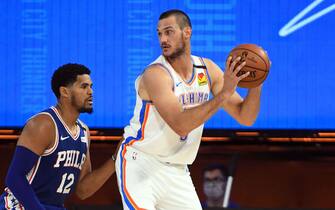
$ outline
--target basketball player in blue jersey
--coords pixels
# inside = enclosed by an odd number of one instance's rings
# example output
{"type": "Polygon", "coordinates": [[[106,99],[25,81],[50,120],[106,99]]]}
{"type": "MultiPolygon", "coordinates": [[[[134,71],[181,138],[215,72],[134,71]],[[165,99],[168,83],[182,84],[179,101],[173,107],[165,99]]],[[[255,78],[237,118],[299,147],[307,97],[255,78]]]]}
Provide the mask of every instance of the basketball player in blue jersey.
{"type": "Polygon", "coordinates": [[[91,171],[91,166],[89,150],[90,141],[88,127],[78,119],[80,113],[92,113],[93,109],[93,99],[92,82],[90,76],[90,70],[85,66],[78,64],[67,64],[58,68],[54,73],[52,77],[52,89],[57,98],[57,105],[49,108],[39,113],[28,120],[19,138],[15,152],[5,182],[6,186],[5,191],[0,197],[0,209],[50,210],[60,210],[64,209],[64,200],[71,192],[75,191],[79,198],[84,199],[90,196],[100,188],[104,183],[115,171],[113,159],[108,160],[97,170],[91,171]]]}
{"type": "Polygon", "coordinates": [[[192,33],[192,27],[189,17],[181,10],[170,10],[161,14],[158,23],[157,32],[162,53],[154,62],[150,64],[138,78],[135,83],[137,98],[133,117],[124,132],[124,139],[118,152],[117,159],[115,164],[119,188],[123,203],[124,209],[152,209],[194,210],[202,208],[187,168],[187,164],[192,164],[197,154],[202,134],[204,122],[216,113],[221,107],[242,125],[251,126],[256,119],[259,111],[261,87],[249,89],[247,96],[243,99],[236,91],[238,82],[249,75],[248,73],[238,76],[238,73],[245,64],[244,62],[239,62],[240,58],[233,60],[230,56],[227,60],[224,73],[214,62],[209,59],[191,55],[190,41],[192,33]],[[211,92],[213,98],[208,98],[211,92]]]}

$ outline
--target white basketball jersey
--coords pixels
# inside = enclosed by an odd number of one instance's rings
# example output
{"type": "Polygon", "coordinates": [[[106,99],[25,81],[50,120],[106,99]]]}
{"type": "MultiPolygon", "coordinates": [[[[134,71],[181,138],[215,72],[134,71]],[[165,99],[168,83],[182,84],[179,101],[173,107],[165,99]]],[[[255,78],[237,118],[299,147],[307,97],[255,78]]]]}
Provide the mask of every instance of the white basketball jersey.
{"type": "MultiPolygon", "coordinates": [[[[148,101],[142,100],[138,94],[138,89],[139,81],[142,75],[140,75],[135,82],[135,86],[137,97],[133,116],[129,125],[125,128],[124,137],[124,144],[131,146],[138,150],[151,155],[161,161],[177,164],[192,164],[198,152],[203,130],[203,124],[189,133],[186,137],[182,137],[175,133],[163,119],[158,112],[152,102],[148,101]]],[[[159,56],[152,64],[158,64],[165,68],[169,73],[174,83],[173,90],[180,103],[181,103],[184,109],[195,107],[209,100],[210,88],[210,79],[205,65],[201,57],[192,56],[192,60],[194,65],[192,79],[187,82],[183,81],[181,78],[163,56],[159,56]]]]}

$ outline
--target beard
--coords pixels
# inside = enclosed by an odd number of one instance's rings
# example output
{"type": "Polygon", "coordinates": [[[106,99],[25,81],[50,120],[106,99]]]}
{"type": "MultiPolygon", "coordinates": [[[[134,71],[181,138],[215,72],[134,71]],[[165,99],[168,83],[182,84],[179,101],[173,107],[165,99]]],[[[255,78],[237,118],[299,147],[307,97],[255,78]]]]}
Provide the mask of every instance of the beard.
{"type": "Polygon", "coordinates": [[[169,60],[174,60],[179,57],[185,53],[185,45],[183,42],[180,47],[175,50],[175,51],[171,53],[171,55],[165,57],[169,60]]]}
{"type": "Polygon", "coordinates": [[[86,113],[90,114],[93,113],[93,107],[82,107],[78,109],[79,113],[86,113]]]}
{"type": "Polygon", "coordinates": [[[185,44],[183,40],[183,35],[181,35],[180,42],[179,46],[174,50],[175,51],[170,54],[172,55],[164,56],[169,60],[174,60],[184,54],[185,54],[185,44]]]}
{"type": "Polygon", "coordinates": [[[79,106],[76,99],[72,94],[71,101],[72,106],[76,107],[80,107],[76,109],[78,110],[77,111],[80,113],[86,113],[90,114],[93,113],[93,107],[85,107],[85,105],[80,106],[80,104],[79,106]]]}

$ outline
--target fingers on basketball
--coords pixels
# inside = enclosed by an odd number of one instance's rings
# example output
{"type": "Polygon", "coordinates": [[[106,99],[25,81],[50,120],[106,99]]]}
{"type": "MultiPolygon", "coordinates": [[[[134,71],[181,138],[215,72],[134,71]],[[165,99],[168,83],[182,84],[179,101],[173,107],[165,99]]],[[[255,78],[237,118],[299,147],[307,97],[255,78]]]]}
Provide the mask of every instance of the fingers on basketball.
{"type": "MultiPolygon", "coordinates": [[[[232,49],[232,50],[229,54],[232,58],[230,59],[232,71],[236,71],[236,74],[239,78],[239,82],[237,86],[245,88],[251,88],[256,87],[263,83],[267,76],[269,72],[270,66],[270,61],[268,56],[265,50],[258,46],[254,44],[241,44],[232,49]],[[244,61],[246,63],[239,70],[239,68],[244,61]],[[240,59],[236,58],[240,57],[240,59]]],[[[228,63],[228,58],[227,61],[228,63]]]]}

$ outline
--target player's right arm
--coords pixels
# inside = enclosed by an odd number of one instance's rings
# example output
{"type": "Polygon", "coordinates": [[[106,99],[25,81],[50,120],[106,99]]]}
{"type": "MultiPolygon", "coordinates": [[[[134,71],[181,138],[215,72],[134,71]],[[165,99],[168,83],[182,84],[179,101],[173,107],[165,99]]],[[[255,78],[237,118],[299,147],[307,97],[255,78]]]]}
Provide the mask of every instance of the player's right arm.
{"type": "Polygon", "coordinates": [[[173,91],[173,83],[172,79],[167,71],[162,67],[158,65],[152,65],[145,71],[141,79],[139,89],[139,93],[142,99],[147,100],[151,100],[161,116],[165,121],[178,135],[183,136],[189,135],[188,133],[202,124],[212,116],[223,104],[229,97],[225,96],[224,92],[219,93],[213,98],[209,101],[197,107],[188,109],[184,109],[179,102],[173,91]]]}
{"type": "Polygon", "coordinates": [[[55,126],[50,117],[46,115],[38,115],[28,121],[23,130],[19,138],[15,152],[10,166],[6,178],[6,185],[24,208],[29,209],[40,210],[45,209],[41,204],[31,186],[28,181],[26,176],[37,162],[39,157],[44,153],[44,151],[53,145],[55,137],[55,126]]]}

